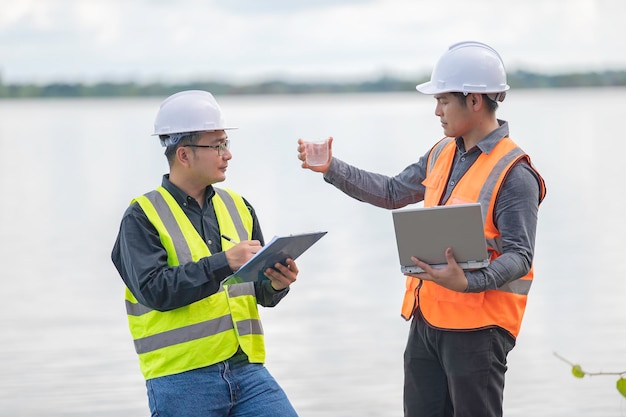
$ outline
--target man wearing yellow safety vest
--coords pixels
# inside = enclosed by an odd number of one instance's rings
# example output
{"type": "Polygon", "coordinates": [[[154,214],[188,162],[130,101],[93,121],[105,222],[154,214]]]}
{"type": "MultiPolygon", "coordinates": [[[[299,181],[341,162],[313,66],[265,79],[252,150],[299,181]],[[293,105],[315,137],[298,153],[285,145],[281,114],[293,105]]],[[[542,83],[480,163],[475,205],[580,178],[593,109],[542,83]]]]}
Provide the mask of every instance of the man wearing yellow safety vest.
{"type": "Polygon", "coordinates": [[[112,252],[112,259],[126,286],[125,303],[130,330],[146,385],[151,415],[164,417],[297,416],[286,395],[264,366],[265,352],[263,333],[257,306],[273,307],[285,296],[298,274],[297,264],[290,259],[264,271],[268,280],[223,286],[222,281],[248,261],[265,243],[255,212],[250,204],[234,191],[212,186],[225,180],[227,167],[232,156],[226,131],[233,128],[224,122],[220,107],[212,95],[206,91],[191,90],[174,94],[163,101],[156,116],[154,134],[159,137],[169,164],[169,174],[164,175],[160,187],[134,199],[122,218],[119,233],[112,252]]]}
{"type": "Polygon", "coordinates": [[[383,208],[392,209],[423,201],[424,206],[445,205],[480,202],[485,223],[484,231],[491,262],[488,267],[464,272],[457,264],[450,248],[446,251],[447,266],[437,271],[414,257],[413,262],[426,272],[406,277],[407,287],[401,315],[412,323],[404,357],[404,414],[408,417],[489,417],[502,416],[503,393],[508,354],[518,336],[533,275],[533,260],[538,208],[545,195],[545,182],[532,165],[529,157],[509,137],[509,124],[496,118],[496,109],[508,90],[505,69],[500,55],[490,46],[477,42],[461,42],[450,47],[437,62],[429,81],[417,86],[417,90],[436,99],[435,114],[440,120],[445,136],[417,161],[393,177],[365,171],[331,156],[324,166],[309,166],[306,162],[306,151],[300,139],[298,149],[302,167],[324,174],[324,179],[351,197],[383,208]]]}

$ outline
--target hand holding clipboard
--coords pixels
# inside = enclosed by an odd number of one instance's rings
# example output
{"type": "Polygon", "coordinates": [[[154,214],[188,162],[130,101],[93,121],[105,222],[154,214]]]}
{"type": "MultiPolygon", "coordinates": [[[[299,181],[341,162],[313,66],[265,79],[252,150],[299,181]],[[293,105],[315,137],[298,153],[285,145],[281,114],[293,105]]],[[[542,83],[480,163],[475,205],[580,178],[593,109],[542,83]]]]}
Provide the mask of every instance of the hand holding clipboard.
{"type": "Polygon", "coordinates": [[[284,263],[287,258],[296,259],[328,232],[312,232],[286,236],[275,236],[258,252],[249,260],[230,276],[223,281],[224,286],[239,283],[264,280],[268,279],[264,274],[264,270],[269,267],[273,267],[276,262],[284,263]]]}

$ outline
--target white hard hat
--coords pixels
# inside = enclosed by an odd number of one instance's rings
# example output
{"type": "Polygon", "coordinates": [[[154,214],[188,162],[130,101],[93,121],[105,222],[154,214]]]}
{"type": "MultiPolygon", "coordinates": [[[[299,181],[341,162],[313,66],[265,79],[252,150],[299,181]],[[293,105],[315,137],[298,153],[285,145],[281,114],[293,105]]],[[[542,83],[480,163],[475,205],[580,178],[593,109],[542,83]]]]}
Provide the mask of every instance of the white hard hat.
{"type": "Polygon", "coordinates": [[[172,95],[165,99],[161,104],[154,123],[154,131],[153,135],[170,135],[180,133],[187,133],[205,131],[210,131],[236,129],[236,127],[227,126],[222,116],[221,109],[212,94],[208,92],[200,90],[187,90],[172,95]]]}
{"type": "MultiPolygon", "coordinates": [[[[417,85],[416,89],[420,92],[426,94],[437,94],[449,92],[476,93],[503,93],[511,88],[507,84],[505,67],[499,54],[491,47],[483,43],[472,41],[453,44],[441,57],[433,69],[430,81],[417,85]]],[[[505,94],[496,95],[496,100],[502,101],[505,94]]]]}

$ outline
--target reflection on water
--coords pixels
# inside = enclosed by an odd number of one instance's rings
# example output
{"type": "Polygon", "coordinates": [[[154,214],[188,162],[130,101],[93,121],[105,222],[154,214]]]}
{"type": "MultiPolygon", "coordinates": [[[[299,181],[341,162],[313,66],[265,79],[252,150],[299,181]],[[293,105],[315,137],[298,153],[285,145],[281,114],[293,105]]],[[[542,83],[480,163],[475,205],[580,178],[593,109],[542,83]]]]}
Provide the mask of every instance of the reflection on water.
{"type": "MultiPolygon", "coordinates": [[[[0,346],[0,416],[148,416],[145,391],[125,322],[121,282],[108,258],[121,215],[131,198],[157,186],[167,167],[159,145],[149,135],[159,99],[135,100],[31,101],[0,101],[0,183],[5,197],[0,209],[1,250],[4,267],[0,321],[3,331],[0,346]]],[[[302,416],[402,416],[402,354],[409,326],[398,316],[404,281],[399,272],[390,213],[344,197],[315,174],[301,169],[296,158],[296,139],[335,136],[334,155],[360,166],[392,175],[417,159],[441,134],[431,99],[414,94],[349,96],[247,97],[219,97],[228,120],[241,128],[230,132],[233,156],[225,184],[243,194],[257,210],[266,236],[327,229],[330,233],[299,259],[301,274],[291,293],[277,308],[261,310],[267,337],[268,365],[302,416]]],[[[626,249],[625,199],[621,194],[619,153],[620,139],[611,131],[626,91],[612,90],[514,91],[500,109],[500,117],[510,120],[512,137],[529,152],[548,183],[548,195],[540,211],[535,278],[521,335],[510,357],[505,404],[507,416],[620,415],[626,404],[614,388],[617,377],[573,378],[567,366],[553,355],[554,350],[589,371],[623,371],[626,346],[625,322],[626,268],[621,260],[626,249]]]]}

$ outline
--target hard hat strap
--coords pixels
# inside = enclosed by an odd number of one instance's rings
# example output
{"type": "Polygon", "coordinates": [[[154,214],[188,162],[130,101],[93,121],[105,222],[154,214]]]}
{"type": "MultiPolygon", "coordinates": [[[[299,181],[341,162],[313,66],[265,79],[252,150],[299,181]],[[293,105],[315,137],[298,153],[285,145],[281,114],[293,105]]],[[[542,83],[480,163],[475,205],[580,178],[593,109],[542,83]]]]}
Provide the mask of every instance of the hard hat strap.
{"type": "Polygon", "coordinates": [[[161,143],[163,147],[167,147],[177,145],[183,137],[188,136],[192,133],[188,132],[184,132],[182,133],[175,133],[168,135],[161,135],[160,137],[161,143]]]}
{"type": "Polygon", "coordinates": [[[487,95],[492,101],[497,102],[503,102],[506,96],[506,91],[501,92],[495,93],[495,95],[493,97],[488,94],[487,95]]]}

